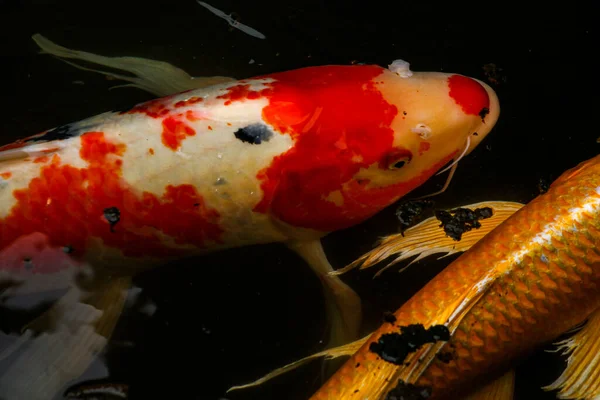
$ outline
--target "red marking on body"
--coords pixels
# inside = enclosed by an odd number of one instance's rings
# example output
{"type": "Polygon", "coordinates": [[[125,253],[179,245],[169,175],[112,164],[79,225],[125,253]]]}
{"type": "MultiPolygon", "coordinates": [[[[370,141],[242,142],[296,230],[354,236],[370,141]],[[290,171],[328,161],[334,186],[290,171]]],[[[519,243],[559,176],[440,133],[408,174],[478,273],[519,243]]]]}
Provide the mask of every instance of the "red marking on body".
{"type": "Polygon", "coordinates": [[[369,187],[365,179],[359,185],[354,177],[361,169],[380,164],[385,157],[401,150],[393,148],[394,133],[390,125],[398,113],[398,108],[385,100],[372,81],[385,70],[377,66],[325,66],[278,73],[266,76],[277,81],[268,84],[272,90],[264,93],[270,102],[263,110],[263,119],[277,130],[290,135],[295,141],[294,146],[282,155],[275,157],[270,166],[259,172],[258,177],[262,182],[263,198],[255,207],[255,212],[269,212],[281,220],[293,225],[325,231],[333,231],[351,226],[368,218],[416,186],[420,180],[390,186],[386,188],[369,187]],[[337,190],[341,193],[343,204],[338,205],[326,198],[337,190]]]}
{"type": "Polygon", "coordinates": [[[10,172],[2,172],[4,173],[0,173],[0,177],[4,179],[9,179],[12,175],[12,173],[10,172]]]}
{"type": "Polygon", "coordinates": [[[153,149],[154,148],[149,148],[148,151],[150,155],[154,155],[155,153],[153,149]]]}
{"type": "Polygon", "coordinates": [[[212,126],[209,125],[208,128],[208,130],[213,130],[212,126]]]}
{"type": "Polygon", "coordinates": [[[160,118],[165,116],[169,114],[170,110],[165,104],[168,100],[172,98],[174,95],[169,96],[153,100],[137,105],[130,110],[120,113],[123,114],[129,114],[140,113],[145,114],[153,118],[160,118]]]}
{"type": "Polygon", "coordinates": [[[235,101],[251,100],[260,98],[268,95],[271,93],[271,89],[266,88],[259,91],[250,90],[250,84],[239,84],[228,88],[227,93],[216,97],[222,99],[227,99],[224,103],[224,105],[229,105],[235,101]]]}
{"type": "Polygon", "coordinates": [[[449,92],[450,96],[462,109],[465,114],[472,115],[477,115],[485,108],[489,109],[490,103],[488,93],[482,85],[473,79],[460,75],[452,75],[448,78],[449,92]]]}
{"type": "Polygon", "coordinates": [[[200,116],[196,115],[196,113],[195,112],[191,110],[187,110],[185,114],[185,117],[190,121],[197,121],[202,119],[200,116]]]}
{"type": "Polygon", "coordinates": [[[201,97],[194,96],[189,99],[176,102],[174,105],[175,108],[183,107],[185,106],[189,106],[203,101],[203,98],[201,97]]]}
{"type": "Polygon", "coordinates": [[[421,155],[423,154],[430,149],[430,145],[431,146],[429,142],[422,141],[419,145],[419,154],[421,155]]]}
{"type": "Polygon", "coordinates": [[[35,163],[45,163],[49,161],[49,157],[47,156],[41,156],[36,158],[32,161],[35,163]]]}
{"type": "Polygon", "coordinates": [[[127,256],[163,256],[181,254],[181,250],[167,246],[160,235],[168,235],[177,244],[190,244],[202,248],[210,242],[219,242],[223,231],[218,223],[220,217],[217,211],[208,207],[193,185],[167,185],[161,195],[137,191],[123,181],[121,167],[115,161],[125,150],[125,145],[108,142],[102,132],[90,132],[81,136],[80,157],[89,163],[86,168],[78,168],[63,163],[56,153],[50,163],[42,167],[39,175],[31,180],[27,188],[13,191],[16,203],[6,218],[0,220],[0,254],[19,238],[39,231],[47,236],[51,246],[58,248],[69,246],[73,249],[72,257],[82,257],[92,237],[101,239],[105,245],[120,249],[127,256]],[[120,221],[111,229],[104,215],[104,209],[116,206],[120,212],[120,221]]]}
{"type": "Polygon", "coordinates": [[[173,150],[178,150],[182,142],[186,137],[195,135],[196,131],[184,122],[174,117],[169,117],[164,119],[162,123],[163,126],[162,139],[163,144],[173,150]]]}

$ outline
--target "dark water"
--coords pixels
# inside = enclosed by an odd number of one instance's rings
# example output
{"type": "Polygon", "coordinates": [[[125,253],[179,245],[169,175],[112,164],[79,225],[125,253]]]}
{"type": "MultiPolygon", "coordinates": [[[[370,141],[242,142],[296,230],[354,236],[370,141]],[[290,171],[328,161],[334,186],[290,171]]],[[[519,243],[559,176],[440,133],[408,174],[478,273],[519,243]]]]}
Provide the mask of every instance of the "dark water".
{"type": "MultiPolygon", "coordinates": [[[[550,181],[565,170],[598,153],[596,115],[598,111],[597,76],[598,32],[593,20],[599,6],[586,2],[528,10],[501,2],[479,2],[466,6],[411,2],[296,1],[292,2],[213,0],[210,4],[227,12],[235,11],[243,22],[267,35],[264,41],[234,30],[192,1],[106,0],[101,2],[0,0],[0,34],[2,126],[0,136],[2,143],[102,112],[147,100],[153,96],[136,89],[107,90],[116,83],[99,75],[81,71],[41,54],[29,36],[37,32],[66,47],[112,56],[129,55],[168,61],[195,76],[225,75],[239,78],[311,65],[347,64],[353,61],[386,65],[399,58],[409,61],[412,69],[455,72],[485,80],[483,65],[495,63],[505,80],[495,87],[503,109],[497,126],[480,147],[461,162],[450,189],[434,199],[440,209],[486,200],[529,201],[538,194],[539,179],[550,181]]],[[[317,361],[259,388],[224,395],[225,388],[252,380],[274,368],[321,349],[325,318],[319,282],[299,258],[277,244],[235,250],[167,266],[138,277],[136,282],[158,307],[151,319],[138,313],[122,318],[106,357],[111,379],[131,384],[131,398],[240,399],[305,399],[318,388],[320,367],[317,361]]],[[[366,332],[377,325],[384,310],[395,310],[454,257],[439,261],[421,261],[401,275],[391,270],[373,281],[371,271],[354,271],[344,278],[363,296],[366,332]]],[[[362,225],[328,236],[323,243],[333,266],[342,266],[369,250],[378,237],[397,230],[393,206],[362,225]]],[[[558,355],[539,352],[518,367],[517,398],[551,399],[555,396],[538,388],[557,377],[563,362],[558,355]]],[[[413,195],[435,191],[445,177],[438,177],[413,195]]]]}

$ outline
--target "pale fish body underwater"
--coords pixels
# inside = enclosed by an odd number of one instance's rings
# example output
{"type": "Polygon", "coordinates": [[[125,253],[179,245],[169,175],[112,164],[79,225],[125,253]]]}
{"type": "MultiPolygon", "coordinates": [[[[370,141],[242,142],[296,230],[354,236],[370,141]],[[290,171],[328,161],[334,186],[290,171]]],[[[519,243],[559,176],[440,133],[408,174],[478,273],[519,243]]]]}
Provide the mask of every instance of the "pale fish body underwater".
{"type": "Polygon", "coordinates": [[[151,60],[127,58],[112,59],[66,49],[35,35],[37,43],[64,58],[80,58],[114,67],[136,66],[142,76],[161,76],[166,84],[153,87],[149,80],[125,78],[162,97],[122,111],[113,111],[52,129],[0,147],[0,272],[5,298],[43,290],[69,289],[51,311],[56,325],[66,327],[33,338],[32,331],[42,331],[43,317],[33,322],[13,347],[0,354],[0,361],[5,360],[25,342],[32,342],[26,356],[13,360],[0,380],[0,398],[46,398],[76,376],[103,347],[112,330],[132,274],[177,259],[240,246],[280,242],[297,252],[321,278],[332,317],[331,345],[354,339],[360,323],[360,298],[332,272],[319,240],[329,233],[359,224],[422,184],[447,163],[472,151],[492,129],[499,115],[498,99],[493,90],[482,82],[457,74],[409,71],[407,63],[399,60],[384,68],[374,65],[334,65],[305,68],[239,80],[221,77],[187,81],[185,72],[151,60]],[[80,365],[72,366],[66,350],[76,344],[88,357],[79,357],[80,365]]]}

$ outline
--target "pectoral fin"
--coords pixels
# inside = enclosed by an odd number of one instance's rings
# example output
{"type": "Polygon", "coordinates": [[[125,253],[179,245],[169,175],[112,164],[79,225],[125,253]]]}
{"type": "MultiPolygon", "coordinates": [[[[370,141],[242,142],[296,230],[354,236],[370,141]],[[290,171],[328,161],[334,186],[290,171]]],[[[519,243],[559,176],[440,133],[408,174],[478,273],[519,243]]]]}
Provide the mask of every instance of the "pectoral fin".
{"type": "Polygon", "coordinates": [[[361,304],[360,297],[346,284],[338,277],[331,274],[334,271],[323,250],[320,240],[316,239],[315,240],[299,241],[292,241],[287,244],[289,248],[298,254],[305,260],[320,279],[324,289],[325,298],[329,319],[331,326],[330,338],[326,347],[336,346],[347,343],[356,339],[359,330],[362,317],[361,304]]]}
{"type": "Polygon", "coordinates": [[[511,369],[500,377],[481,387],[464,398],[464,400],[513,400],[514,396],[515,380],[515,371],[511,369]]]}
{"type": "Polygon", "coordinates": [[[389,267],[417,255],[405,268],[417,261],[434,254],[441,253],[447,253],[442,258],[452,254],[466,251],[478,241],[524,205],[520,203],[500,201],[488,201],[462,206],[460,207],[471,209],[489,207],[494,211],[492,217],[480,221],[482,227],[463,233],[461,241],[456,241],[449,237],[440,226],[440,221],[433,216],[408,229],[402,234],[395,234],[384,237],[380,242],[377,247],[343,268],[336,270],[333,274],[338,275],[355,268],[365,269],[373,266],[395,255],[393,260],[376,273],[376,277],[389,267]]]}
{"type": "Polygon", "coordinates": [[[600,309],[591,314],[584,326],[570,338],[558,343],[558,351],[562,350],[564,354],[569,354],[566,367],[562,374],[550,385],[543,387],[546,391],[558,390],[557,398],[564,399],[582,399],[586,400],[597,399],[600,395],[600,334],[600,309]]]}
{"type": "Polygon", "coordinates": [[[123,307],[130,282],[128,277],[114,279],[94,293],[85,292],[78,287],[73,287],[45,313],[26,326],[21,336],[11,345],[0,353],[0,361],[8,364],[0,378],[0,398],[15,400],[25,399],[30,400],[46,400],[54,396],[63,389],[66,384],[81,375],[105,346],[116,324],[117,319],[123,307]]]}
{"type": "Polygon", "coordinates": [[[362,347],[370,335],[368,335],[362,339],[337,347],[328,349],[311,355],[283,366],[250,383],[242,385],[234,386],[227,390],[227,392],[258,386],[276,377],[293,370],[315,359],[323,357],[327,359],[333,359],[346,356],[351,356],[362,347]]]}
{"type": "Polygon", "coordinates": [[[234,78],[218,76],[199,78],[194,78],[181,69],[166,62],[136,57],[108,57],[66,48],[52,42],[39,33],[33,35],[32,38],[44,53],[50,54],[79,69],[99,73],[114,78],[130,82],[130,84],[120,85],[136,87],[161,97],[188,90],[209,86],[215,84],[233,81],[234,78]],[[135,76],[125,75],[107,71],[84,67],[65,59],[74,59],[127,72],[135,76]]]}

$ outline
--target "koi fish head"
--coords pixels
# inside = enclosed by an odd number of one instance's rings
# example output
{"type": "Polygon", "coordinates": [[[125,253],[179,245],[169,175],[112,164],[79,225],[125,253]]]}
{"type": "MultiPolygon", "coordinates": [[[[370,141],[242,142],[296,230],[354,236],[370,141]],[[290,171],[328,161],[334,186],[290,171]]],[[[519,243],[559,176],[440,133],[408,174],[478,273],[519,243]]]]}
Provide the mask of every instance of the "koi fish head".
{"type": "Polygon", "coordinates": [[[417,187],[452,160],[454,165],[461,158],[471,152],[493,128],[499,116],[499,102],[494,90],[481,81],[457,74],[426,72],[413,72],[401,69],[392,64],[389,71],[384,71],[376,80],[376,87],[387,102],[395,107],[397,111],[393,119],[389,124],[389,129],[393,131],[393,141],[390,147],[384,149],[378,165],[373,164],[356,174],[356,179],[369,179],[371,187],[386,188],[398,196],[402,196],[417,187]]]}
{"type": "Polygon", "coordinates": [[[267,212],[289,225],[329,232],[348,227],[363,221],[422,184],[445,165],[473,150],[492,129],[499,115],[498,99],[493,90],[482,82],[461,75],[440,73],[412,73],[405,62],[397,61],[387,69],[371,65],[335,66],[312,67],[269,75],[270,88],[262,93],[270,101],[262,112],[262,118],[274,131],[291,136],[293,144],[288,151],[274,158],[270,166],[259,173],[264,196],[254,211],[267,212]]]}

